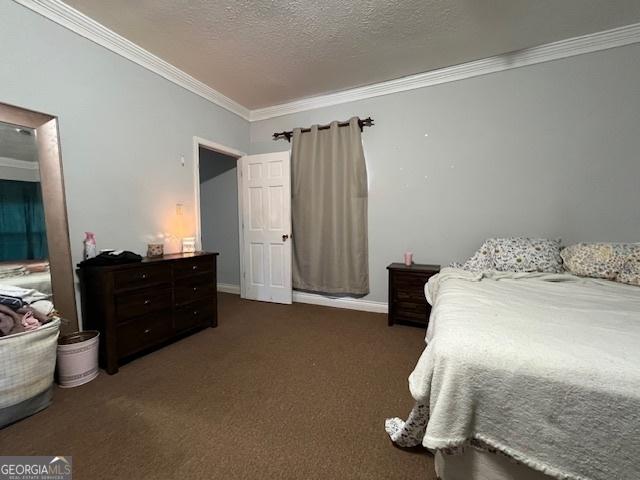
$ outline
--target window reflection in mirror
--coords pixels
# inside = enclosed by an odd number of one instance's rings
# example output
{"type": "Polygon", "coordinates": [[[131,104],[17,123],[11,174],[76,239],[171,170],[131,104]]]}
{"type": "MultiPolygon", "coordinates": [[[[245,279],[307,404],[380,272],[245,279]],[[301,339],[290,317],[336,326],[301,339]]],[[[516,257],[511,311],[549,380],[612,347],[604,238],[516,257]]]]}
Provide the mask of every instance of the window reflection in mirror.
{"type": "Polygon", "coordinates": [[[12,294],[12,287],[33,290],[49,298],[52,293],[49,269],[47,240],[36,136],[36,130],[29,128],[0,122],[0,294],[12,294]]]}

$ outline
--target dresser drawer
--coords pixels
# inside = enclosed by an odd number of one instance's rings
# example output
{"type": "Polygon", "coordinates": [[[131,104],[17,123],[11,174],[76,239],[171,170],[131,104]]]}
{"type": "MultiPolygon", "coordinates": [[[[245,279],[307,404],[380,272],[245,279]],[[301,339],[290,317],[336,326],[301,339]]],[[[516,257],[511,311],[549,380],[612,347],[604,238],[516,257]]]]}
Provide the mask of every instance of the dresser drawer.
{"type": "Polygon", "coordinates": [[[187,330],[199,326],[210,325],[214,315],[215,303],[209,300],[195,303],[188,306],[176,310],[174,316],[174,328],[178,331],[187,330]]]}
{"type": "Polygon", "coordinates": [[[117,295],[115,299],[116,307],[116,314],[118,321],[124,321],[131,318],[154,312],[170,312],[172,307],[172,290],[168,288],[154,289],[149,288],[134,293],[122,294],[117,295]]]}
{"type": "Polygon", "coordinates": [[[167,313],[158,313],[149,315],[132,320],[117,327],[117,350],[120,357],[127,356],[157,344],[169,338],[172,333],[172,328],[171,315],[167,313]]]}
{"type": "Polygon", "coordinates": [[[214,268],[214,264],[211,257],[202,257],[204,258],[195,257],[191,259],[184,259],[174,264],[173,268],[174,274],[174,278],[179,278],[193,275],[194,274],[209,272],[213,272],[214,268]]]}
{"type": "Polygon", "coordinates": [[[175,293],[175,305],[184,305],[198,300],[207,298],[212,299],[216,294],[216,286],[214,285],[212,275],[210,274],[201,274],[177,280],[174,287],[175,293]]]}
{"type": "Polygon", "coordinates": [[[153,285],[164,284],[170,284],[171,280],[171,273],[169,265],[147,265],[115,272],[114,275],[114,286],[115,290],[119,290],[144,287],[153,285]]]}

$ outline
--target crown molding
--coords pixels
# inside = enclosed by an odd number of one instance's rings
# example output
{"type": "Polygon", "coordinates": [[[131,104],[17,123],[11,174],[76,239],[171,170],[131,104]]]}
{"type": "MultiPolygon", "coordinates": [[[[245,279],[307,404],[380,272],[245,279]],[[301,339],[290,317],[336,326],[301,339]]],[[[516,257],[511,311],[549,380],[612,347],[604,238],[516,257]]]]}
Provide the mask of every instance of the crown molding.
{"type": "Polygon", "coordinates": [[[640,23],[572,38],[479,60],[344,91],[311,97],[273,106],[251,110],[238,103],[109,29],[59,0],[13,0],[17,3],[88,39],[241,117],[252,122],[304,111],[441,84],[574,56],[632,44],[640,42],[640,23]]]}
{"type": "Polygon", "coordinates": [[[453,66],[370,85],[319,96],[312,97],[278,105],[252,110],[249,118],[251,122],[344,103],[441,84],[526,66],[632,44],[640,42],[640,23],[572,38],[453,66]]]}
{"type": "Polygon", "coordinates": [[[88,39],[180,86],[225,109],[247,120],[250,115],[250,110],[174,66],[114,32],[106,27],[59,0],[13,0],[17,3],[88,39]]]}

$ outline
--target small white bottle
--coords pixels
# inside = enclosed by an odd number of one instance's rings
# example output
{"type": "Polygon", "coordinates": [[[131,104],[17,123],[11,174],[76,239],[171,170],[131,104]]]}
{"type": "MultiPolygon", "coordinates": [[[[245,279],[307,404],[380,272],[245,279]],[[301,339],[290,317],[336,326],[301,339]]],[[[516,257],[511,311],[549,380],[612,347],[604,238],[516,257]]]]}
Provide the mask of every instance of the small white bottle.
{"type": "Polygon", "coordinates": [[[95,238],[95,234],[91,232],[85,232],[84,247],[84,260],[89,259],[95,257],[97,254],[96,242],[95,238]]]}

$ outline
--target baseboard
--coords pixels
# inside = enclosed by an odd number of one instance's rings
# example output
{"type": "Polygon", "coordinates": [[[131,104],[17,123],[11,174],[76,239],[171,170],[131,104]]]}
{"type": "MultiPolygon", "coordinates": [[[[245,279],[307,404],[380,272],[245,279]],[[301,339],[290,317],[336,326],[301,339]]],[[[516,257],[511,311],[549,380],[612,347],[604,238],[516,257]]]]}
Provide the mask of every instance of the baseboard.
{"type": "Polygon", "coordinates": [[[293,291],[293,302],[303,303],[326,306],[330,307],[357,310],[378,313],[388,313],[388,304],[385,302],[372,301],[368,300],[352,298],[332,298],[320,295],[302,292],[293,291]]]}
{"type": "MultiPolygon", "coordinates": [[[[311,293],[293,291],[293,302],[325,306],[331,307],[364,311],[378,313],[388,313],[388,303],[354,298],[333,298],[311,293]]],[[[218,283],[217,287],[218,291],[238,295],[240,294],[240,285],[218,283]]]]}
{"type": "Polygon", "coordinates": [[[217,289],[220,293],[221,292],[239,295],[240,293],[240,287],[239,285],[227,284],[218,283],[217,285],[217,289]]]}

